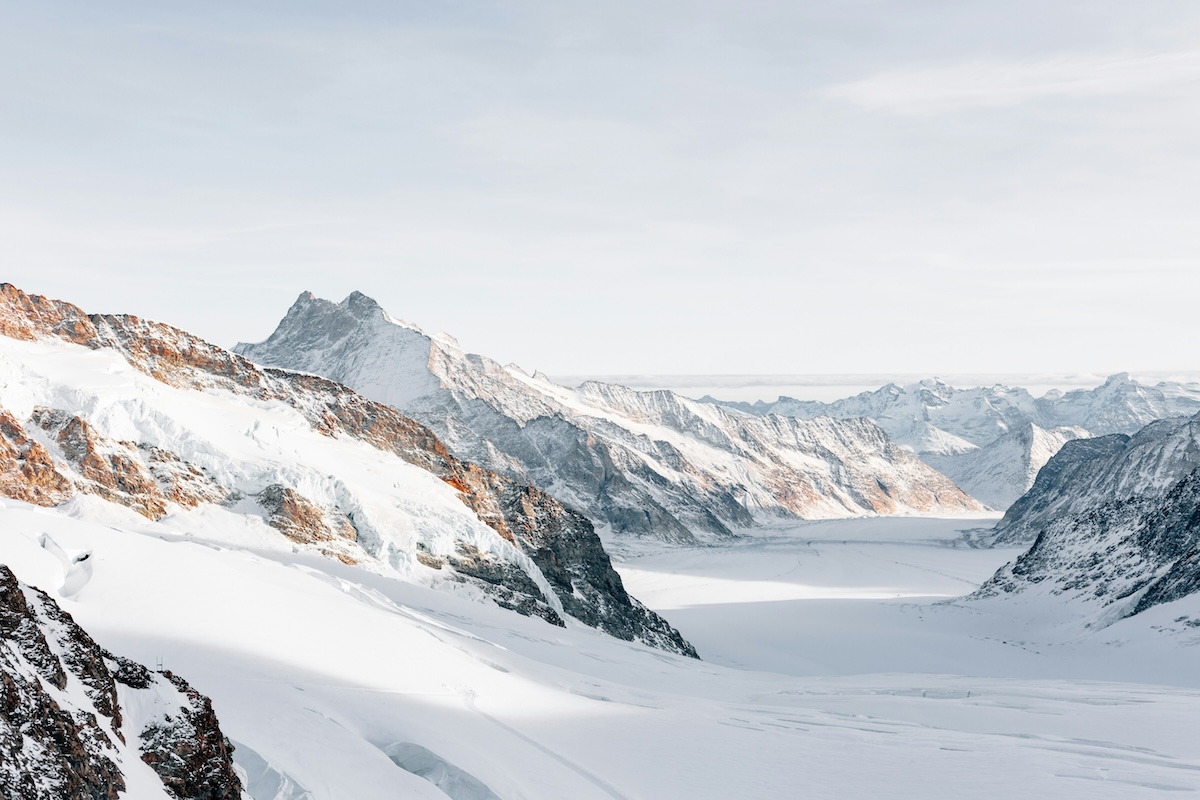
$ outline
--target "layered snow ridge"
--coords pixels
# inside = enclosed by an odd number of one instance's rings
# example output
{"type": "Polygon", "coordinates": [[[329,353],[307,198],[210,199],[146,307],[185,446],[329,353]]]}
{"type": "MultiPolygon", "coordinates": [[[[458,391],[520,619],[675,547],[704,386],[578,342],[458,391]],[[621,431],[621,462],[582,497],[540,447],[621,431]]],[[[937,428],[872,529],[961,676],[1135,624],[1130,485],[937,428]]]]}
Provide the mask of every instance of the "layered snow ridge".
{"type": "Polygon", "coordinates": [[[455,454],[518,480],[532,482],[613,532],[684,543],[725,538],[765,516],[813,518],[877,514],[977,511],[983,508],[949,480],[894,443],[869,420],[803,419],[777,415],[758,416],[688,399],[669,391],[637,392],[621,386],[592,382],[570,390],[543,377],[463,351],[450,336],[428,334],[389,315],[371,299],[356,291],[339,304],[303,292],[271,336],[260,344],[239,344],[235,350],[260,364],[324,375],[428,424],[455,454]]]}
{"type": "Polygon", "coordinates": [[[210,701],[175,674],[153,672],[139,664],[102,649],[47,593],[18,581],[8,567],[0,563],[0,630],[3,634],[0,667],[0,794],[23,800],[62,800],[66,798],[115,798],[127,792],[140,800],[192,800],[242,800],[242,787],[232,761],[232,746],[220,729],[210,701]]]}
{"type": "Polygon", "coordinates": [[[363,565],[408,580],[471,594],[560,626],[568,616],[616,636],[689,655],[696,653],[670,625],[627,594],[590,522],[544,492],[456,458],[428,428],[331,380],[279,370],[266,370],[180,330],[131,316],[87,315],[70,304],[26,294],[5,283],[0,294],[0,494],[47,507],[92,496],[167,526],[175,517],[214,515],[235,521],[229,535],[363,565]]]}
{"type": "Polygon", "coordinates": [[[890,384],[878,390],[829,403],[781,398],[772,403],[730,403],[726,405],[750,414],[776,414],[808,419],[825,416],[844,418],[866,417],[877,423],[894,441],[913,450],[921,459],[942,472],[972,496],[996,509],[1005,510],[1031,487],[1039,470],[1063,444],[1076,438],[1119,434],[1131,435],[1155,420],[1200,413],[1200,385],[1165,382],[1148,387],[1124,373],[1111,376],[1098,388],[1049,393],[1036,399],[1025,389],[999,385],[964,389],[954,388],[935,378],[904,386],[890,384]]]}

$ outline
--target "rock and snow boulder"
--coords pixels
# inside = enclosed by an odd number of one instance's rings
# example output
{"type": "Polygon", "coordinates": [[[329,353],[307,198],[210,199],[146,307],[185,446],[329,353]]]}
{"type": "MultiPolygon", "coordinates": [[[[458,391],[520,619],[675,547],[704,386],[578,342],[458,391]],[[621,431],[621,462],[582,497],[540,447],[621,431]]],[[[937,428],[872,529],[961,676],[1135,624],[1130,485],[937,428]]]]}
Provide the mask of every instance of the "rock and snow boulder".
{"type": "Polygon", "coordinates": [[[126,793],[141,800],[157,797],[181,800],[240,800],[244,795],[232,762],[232,746],[222,732],[210,701],[177,675],[156,672],[101,648],[48,594],[19,582],[6,565],[0,567],[0,795],[23,800],[60,800],[77,797],[113,800],[126,793]]]}

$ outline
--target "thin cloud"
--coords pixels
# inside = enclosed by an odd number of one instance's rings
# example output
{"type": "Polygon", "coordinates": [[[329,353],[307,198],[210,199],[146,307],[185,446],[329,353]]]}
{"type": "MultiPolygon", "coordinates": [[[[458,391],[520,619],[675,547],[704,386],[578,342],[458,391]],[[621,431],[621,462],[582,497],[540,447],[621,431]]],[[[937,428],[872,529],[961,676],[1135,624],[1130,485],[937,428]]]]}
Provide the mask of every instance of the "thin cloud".
{"type": "Polygon", "coordinates": [[[826,89],[825,95],[871,109],[906,115],[930,115],[967,108],[1015,106],[1050,97],[1091,97],[1149,91],[1200,81],[1200,50],[1156,55],[1087,56],[1077,55],[1025,62],[980,61],[936,67],[892,71],[826,89]]]}

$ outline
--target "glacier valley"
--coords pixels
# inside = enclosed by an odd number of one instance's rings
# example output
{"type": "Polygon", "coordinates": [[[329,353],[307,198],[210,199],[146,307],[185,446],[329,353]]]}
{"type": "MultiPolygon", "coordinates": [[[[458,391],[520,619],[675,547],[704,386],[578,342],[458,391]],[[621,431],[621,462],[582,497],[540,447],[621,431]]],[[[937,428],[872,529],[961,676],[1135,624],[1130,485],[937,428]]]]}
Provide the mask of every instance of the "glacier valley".
{"type": "Polygon", "coordinates": [[[247,800],[492,800],[748,798],[1136,798],[1200,792],[1200,550],[1200,389],[1113,376],[1097,389],[1036,398],[1006,387],[960,391],[934,381],[882,388],[828,407],[781,400],[767,409],[597,383],[571,388],[461,350],[451,338],[398,322],[360,293],[335,304],[303,293],[269,341],[229,352],[177,328],[127,315],[98,315],[3,284],[0,291],[0,689],[0,791],[20,799],[247,800]],[[981,503],[944,474],[965,467],[983,485],[1018,493],[1015,503],[981,503]]]}

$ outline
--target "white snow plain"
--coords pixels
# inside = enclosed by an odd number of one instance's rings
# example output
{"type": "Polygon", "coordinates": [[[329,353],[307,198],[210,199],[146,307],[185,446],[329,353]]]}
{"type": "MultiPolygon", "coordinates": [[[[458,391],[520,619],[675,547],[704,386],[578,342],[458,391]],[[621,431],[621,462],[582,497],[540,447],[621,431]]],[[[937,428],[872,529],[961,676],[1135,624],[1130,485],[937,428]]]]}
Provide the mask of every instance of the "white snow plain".
{"type": "Polygon", "coordinates": [[[0,558],[23,580],[49,591],[105,647],[153,666],[158,657],[210,697],[260,800],[310,797],[314,800],[432,799],[691,798],[1138,798],[1200,791],[1200,675],[1193,632],[1169,627],[1178,603],[1092,633],[1025,606],[945,600],[970,591],[1015,552],[971,548],[959,530],[990,524],[990,520],[873,519],[820,522],[766,530],[736,546],[623,553],[620,568],[633,593],[664,613],[700,648],[701,663],[614,639],[569,620],[565,630],[481,602],[293,550],[281,537],[255,536],[239,544],[240,515],[220,508],[174,514],[155,524],[90,497],[48,511],[10,500],[0,509],[0,558]],[[60,596],[71,558],[90,550],[91,579],[60,596]]]}

